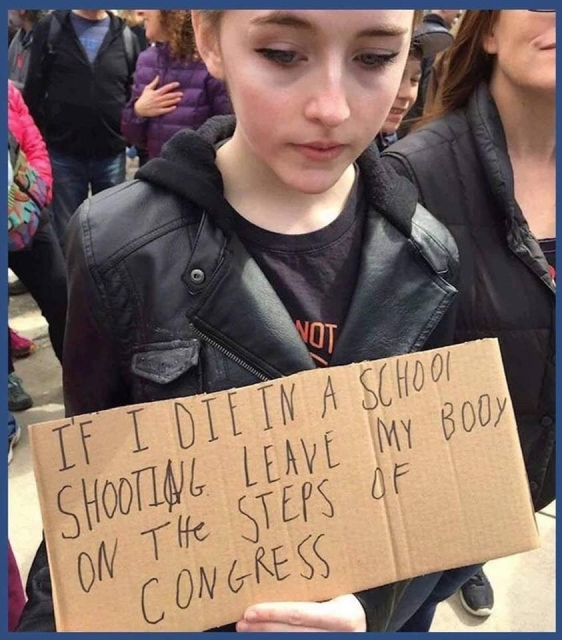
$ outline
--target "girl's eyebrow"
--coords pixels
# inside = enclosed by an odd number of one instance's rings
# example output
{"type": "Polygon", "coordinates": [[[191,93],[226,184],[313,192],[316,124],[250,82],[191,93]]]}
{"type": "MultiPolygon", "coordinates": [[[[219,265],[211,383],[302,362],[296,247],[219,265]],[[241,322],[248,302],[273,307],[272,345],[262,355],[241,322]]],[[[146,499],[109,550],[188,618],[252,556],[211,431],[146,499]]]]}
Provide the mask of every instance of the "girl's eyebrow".
{"type": "MultiPolygon", "coordinates": [[[[317,31],[317,27],[310,21],[303,16],[286,11],[278,10],[272,10],[267,15],[254,18],[249,22],[254,26],[264,26],[273,25],[290,27],[310,31],[317,31]]],[[[408,29],[393,25],[383,25],[375,27],[363,29],[356,34],[356,38],[367,37],[382,37],[400,36],[406,34],[408,29]]]]}

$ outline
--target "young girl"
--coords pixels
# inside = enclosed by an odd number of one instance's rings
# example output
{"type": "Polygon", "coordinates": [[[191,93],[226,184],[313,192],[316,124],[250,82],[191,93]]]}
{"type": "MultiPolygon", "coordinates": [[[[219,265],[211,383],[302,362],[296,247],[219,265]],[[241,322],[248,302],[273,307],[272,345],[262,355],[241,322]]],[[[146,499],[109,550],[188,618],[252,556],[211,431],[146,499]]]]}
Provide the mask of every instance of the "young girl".
{"type": "Polygon", "coordinates": [[[142,12],[147,36],[154,44],[138,56],[134,77],[134,84],[131,99],[123,110],[121,130],[124,136],[137,147],[147,149],[149,159],[159,156],[164,143],[184,127],[196,129],[214,115],[230,114],[232,111],[224,83],[212,77],[196,53],[190,10],[147,10],[142,12]]]}
{"type": "MultiPolygon", "coordinates": [[[[212,76],[227,82],[235,114],[212,119],[196,132],[182,131],[167,146],[162,157],[148,162],[133,183],[102,193],[75,215],[69,240],[70,312],[65,345],[65,401],[69,416],[133,403],[224,390],[327,365],[333,366],[447,345],[453,330],[451,307],[456,292],[457,252],[449,232],[416,202],[415,188],[381,165],[376,146],[371,145],[395,98],[408,55],[414,19],[414,11],[231,11],[193,11],[194,28],[200,53],[212,76]],[[324,340],[310,340],[303,328],[309,323],[322,323],[324,340]]],[[[263,603],[248,608],[241,620],[221,630],[256,631],[386,631],[390,617],[400,605],[405,584],[393,584],[359,593],[343,595],[327,602],[263,603]]],[[[20,630],[55,629],[45,545],[40,546],[28,586],[30,600],[20,630]]]]}

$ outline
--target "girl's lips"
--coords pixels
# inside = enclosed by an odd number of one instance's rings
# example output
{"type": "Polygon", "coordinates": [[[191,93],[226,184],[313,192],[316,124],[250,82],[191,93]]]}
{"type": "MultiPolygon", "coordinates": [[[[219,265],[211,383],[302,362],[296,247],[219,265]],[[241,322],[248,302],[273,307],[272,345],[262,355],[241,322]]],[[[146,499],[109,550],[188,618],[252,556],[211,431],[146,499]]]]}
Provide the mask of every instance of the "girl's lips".
{"type": "Polygon", "coordinates": [[[345,150],[345,145],[341,144],[336,144],[330,145],[322,143],[313,143],[311,144],[299,144],[293,145],[296,150],[308,159],[317,161],[328,160],[332,160],[338,157],[345,150]]]}

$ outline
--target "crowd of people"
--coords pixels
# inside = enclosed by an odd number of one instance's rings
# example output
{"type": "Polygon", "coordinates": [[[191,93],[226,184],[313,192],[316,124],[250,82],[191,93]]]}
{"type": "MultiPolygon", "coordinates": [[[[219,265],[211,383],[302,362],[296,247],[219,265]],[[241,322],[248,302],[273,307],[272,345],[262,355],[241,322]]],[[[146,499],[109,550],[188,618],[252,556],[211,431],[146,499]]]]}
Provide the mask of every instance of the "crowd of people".
{"type": "MultiPolygon", "coordinates": [[[[498,337],[535,510],[539,511],[555,499],[555,10],[510,10],[391,10],[341,11],[9,10],[8,151],[9,217],[10,267],[37,303],[48,324],[51,343],[62,368],[65,411],[70,416],[136,403],[224,390],[319,367],[369,360],[488,337],[498,337]],[[307,343],[297,327],[308,321],[331,325],[329,344],[307,343]],[[138,353],[147,353],[162,373],[158,380],[132,363],[138,353]],[[166,365],[183,360],[178,346],[189,341],[198,351],[179,372],[166,365]],[[140,159],[134,182],[125,180],[126,153],[140,159]],[[20,177],[24,168],[35,182],[38,198],[20,177]],[[407,315],[408,330],[391,309],[407,315]]],[[[266,608],[250,607],[243,618],[219,631],[429,631],[438,604],[458,592],[465,608],[475,616],[490,616],[494,605],[493,588],[480,565],[418,577],[323,603],[325,615],[313,617],[306,603],[276,606],[273,619],[266,608]]],[[[44,540],[31,567],[24,596],[16,560],[9,550],[11,631],[54,631],[53,595],[44,540]]],[[[22,432],[14,415],[33,405],[12,359],[32,355],[36,345],[8,328],[10,343],[8,369],[8,463],[22,432]]]]}

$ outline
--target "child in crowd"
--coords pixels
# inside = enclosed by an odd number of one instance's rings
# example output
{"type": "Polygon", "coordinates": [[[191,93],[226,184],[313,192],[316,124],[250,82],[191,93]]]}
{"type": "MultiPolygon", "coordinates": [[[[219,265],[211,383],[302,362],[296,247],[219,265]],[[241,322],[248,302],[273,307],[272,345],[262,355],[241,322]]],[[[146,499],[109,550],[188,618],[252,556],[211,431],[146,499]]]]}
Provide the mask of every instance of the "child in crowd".
{"type": "Polygon", "coordinates": [[[377,138],[377,145],[381,151],[398,140],[400,127],[418,98],[422,76],[423,62],[448,48],[453,43],[453,37],[446,28],[424,22],[415,29],[411,48],[397,96],[377,138]]]}

